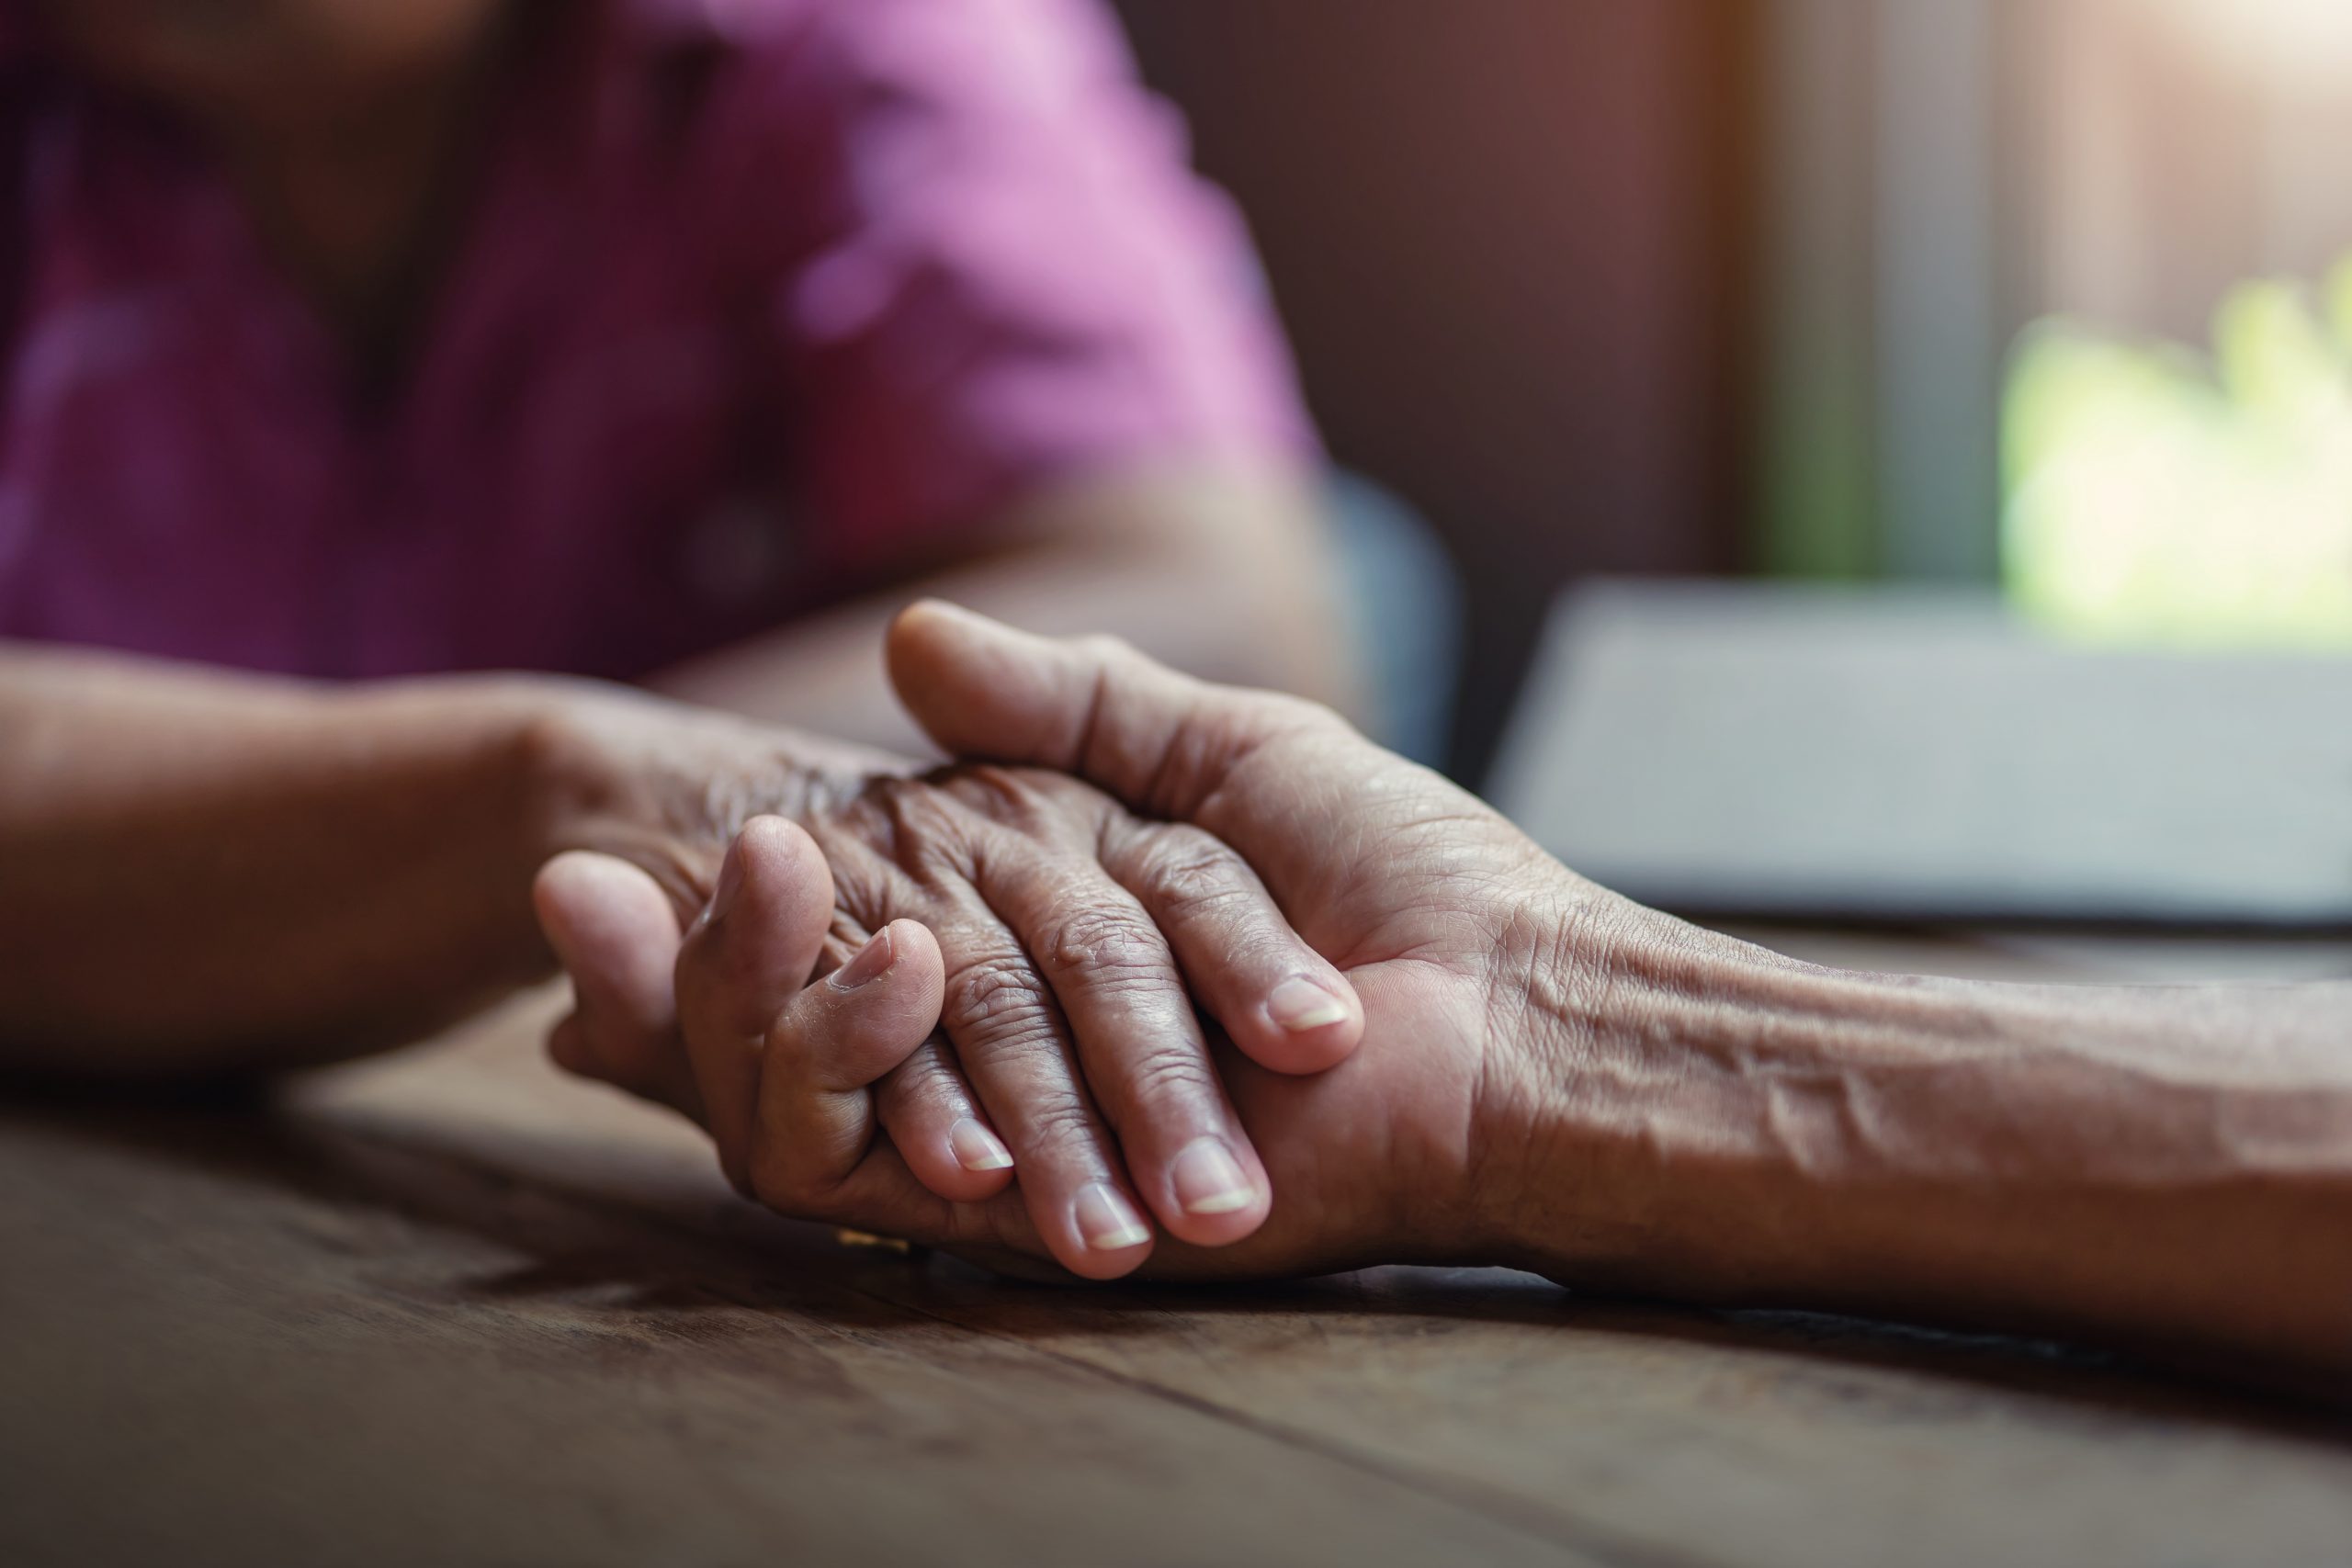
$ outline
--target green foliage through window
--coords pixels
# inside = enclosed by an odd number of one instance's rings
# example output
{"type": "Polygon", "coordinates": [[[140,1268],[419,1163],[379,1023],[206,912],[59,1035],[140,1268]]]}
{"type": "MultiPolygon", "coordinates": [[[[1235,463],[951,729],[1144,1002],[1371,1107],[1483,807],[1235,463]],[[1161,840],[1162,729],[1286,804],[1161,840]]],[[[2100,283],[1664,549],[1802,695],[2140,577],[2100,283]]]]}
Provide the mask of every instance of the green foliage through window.
{"type": "Polygon", "coordinates": [[[2179,345],[2119,341],[2060,321],[2031,329],[2012,363],[2003,417],[2005,477],[2004,573],[2014,603],[2059,630],[2102,640],[2196,647],[2352,647],[2352,257],[2318,291],[2284,280],[2255,280],[2235,289],[2218,310],[2211,355],[2179,345]]]}

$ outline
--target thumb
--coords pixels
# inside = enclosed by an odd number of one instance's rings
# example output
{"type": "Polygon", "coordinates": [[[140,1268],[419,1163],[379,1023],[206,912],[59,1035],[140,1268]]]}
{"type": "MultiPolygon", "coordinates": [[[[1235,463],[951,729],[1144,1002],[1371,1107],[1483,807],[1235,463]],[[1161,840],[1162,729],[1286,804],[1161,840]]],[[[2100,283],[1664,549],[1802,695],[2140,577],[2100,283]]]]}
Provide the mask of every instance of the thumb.
{"type": "Polygon", "coordinates": [[[762,1066],[767,1038],[786,1004],[808,983],[826,942],[835,910],[834,884],[822,852],[805,829],[785,818],[763,815],[747,821],[728,851],[710,905],[677,949],[673,982],[685,1057],[707,1110],[708,1125],[729,1179],[748,1191],[762,1066]]]}
{"type": "Polygon", "coordinates": [[[673,974],[682,937],[669,897],[652,877],[632,863],[611,856],[571,851],[543,865],[534,883],[534,903],[543,932],[573,983],[576,1012],[559,1028],[553,1044],[560,1065],[699,1116],[699,1104],[677,1032],[673,974]]]}
{"type": "Polygon", "coordinates": [[[1334,713],[1305,699],[1206,683],[1165,668],[1115,637],[1055,639],[1037,637],[939,601],[920,601],[900,614],[889,630],[886,655],[893,686],[912,717],[947,753],[1069,772],[1148,816],[1188,822],[1242,761],[1270,744],[1351,734],[1334,713]]]}

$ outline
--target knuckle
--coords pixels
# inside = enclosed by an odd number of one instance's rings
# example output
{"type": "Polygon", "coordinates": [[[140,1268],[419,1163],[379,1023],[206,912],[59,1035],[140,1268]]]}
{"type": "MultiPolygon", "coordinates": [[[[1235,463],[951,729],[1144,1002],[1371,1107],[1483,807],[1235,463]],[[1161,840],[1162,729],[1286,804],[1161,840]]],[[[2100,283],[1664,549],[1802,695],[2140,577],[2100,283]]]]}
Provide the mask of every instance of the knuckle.
{"type": "Polygon", "coordinates": [[[1157,930],[1134,911],[1100,904],[1081,904],[1060,913],[1043,928],[1037,944],[1039,961],[1053,972],[1081,975],[1112,981],[1145,979],[1167,976],[1170,966],[1167,949],[1157,930]]]}
{"type": "Polygon", "coordinates": [[[971,857],[969,811],[953,794],[924,779],[888,777],[875,780],[861,801],[865,835],[871,846],[905,871],[919,876],[946,873],[961,876],[969,874],[971,857]]]}
{"type": "Polygon", "coordinates": [[[886,1103],[893,1111],[907,1111],[935,1106],[959,1113],[967,1110],[967,1099],[962,1083],[934,1043],[926,1044],[889,1074],[879,1089],[886,1103]]]}
{"type": "Polygon", "coordinates": [[[1250,890],[1250,879],[1238,856],[1217,840],[1196,829],[1165,831],[1146,852],[1142,881],[1148,902],[1165,919],[1196,916],[1246,897],[1250,890]]]}
{"type": "Polygon", "coordinates": [[[1353,731],[1353,727],[1334,708],[1325,703],[1290,694],[1274,693],[1266,695],[1267,712],[1270,717],[1285,727],[1303,730],[1353,731]]]}
{"type": "Polygon", "coordinates": [[[1252,693],[1246,700],[1199,713],[1202,743],[1207,750],[1238,761],[1264,747],[1299,743],[1323,747],[1357,733],[1345,717],[1325,704],[1287,693],[1252,693]]]}
{"type": "Polygon", "coordinates": [[[1027,1140],[1043,1145],[1063,1147],[1090,1145],[1094,1141],[1095,1124],[1090,1110],[1075,1092],[1065,1089],[1039,1094],[1023,1109],[1023,1125],[1027,1140]]]}
{"type": "Polygon", "coordinates": [[[887,922],[893,900],[885,866],[869,855],[845,855],[828,852],[835,890],[835,912],[827,934],[831,941],[854,950],[854,946],[887,922]]]}
{"type": "Polygon", "coordinates": [[[1077,649],[1086,661],[1104,665],[1118,665],[1126,663],[1139,657],[1133,644],[1125,638],[1113,634],[1094,633],[1075,639],[1077,649]]]}
{"type": "Polygon", "coordinates": [[[967,807],[990,819],[1018,823],[1033,819],[1039,813],[1042,793],[1027,772],[989,763],[961,763],[939,781],[943,789],[967,807]]]}
{"type": "Polygon", "coordinates": [[[1010,956],[994,956],[962,965],[948,976],[943,998],[942,1020],[951,1036],[965,1045],[1009,1046],[1030,1038],[1051,1041],[1055,1010],[1047,985],[1024,960],[1010,956]]]}
{"type": "Polygon", "coordinates": [[[941,780],[942,786],[976,819],[969,834],[977,845],[992,847],[996,855],[1033,860],[1054,847],[1091,840],[1099,830],[1106,799],[1073,779],[1035,769],[1005,767],[983,763],[960,765],[941,780]]]}
{"type": "Polygon", "coordinates": [[[1210,1065],[1200,1052],[1172,1042],[1146,1048],[1125,1062],[1122,1072],[1127,1091],[1137,1106],[1201,1102],[1215,1099],[1218,1085],[1210,1065]]]}

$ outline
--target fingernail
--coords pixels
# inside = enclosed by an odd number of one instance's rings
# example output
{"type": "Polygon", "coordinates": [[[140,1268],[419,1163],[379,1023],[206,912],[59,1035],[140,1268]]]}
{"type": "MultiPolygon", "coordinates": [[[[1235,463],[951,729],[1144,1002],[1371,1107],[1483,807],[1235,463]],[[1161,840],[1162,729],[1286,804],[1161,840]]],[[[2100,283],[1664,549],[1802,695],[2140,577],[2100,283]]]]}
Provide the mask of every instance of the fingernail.
{"type": "Polygon", "coordinates": [[[1118,1251],[1142,1245],[1151,1240],[1151,1234],[1122,1194],[1106,1183],[1096,1182],[1080,1190],[1077,1200],[1076,1213],[1079,1228],[1089,1247],[1096,1251],[1118,1251]]]}
{"type": "Polygon", "coordinates": [[[880,978],[890,967],[895,957],[893,943],[888,927],[873,936],[850,962],[829,977],[829,983],[838,991],[853,991],[880,978]]]}
{"type": "Polygon", "coordinates": [[[975,1119],[963,1118],[951,1126],[949,1136],[951,1149],[958,1164],[967,1171],[983,1172],[1011,1168],[1013,1161],[1009,1150],[995,1135],[975,1119]]]}
{"type": "Polygon", "coordinates": [[[1293,977],[1277,986],[1269,998],[1269,1010],[1275,1021],[1287,1032],[1301,1032],[1340,1022],[1349,1016],[1348,1009],[1335,996],[1305,977],[1293,977]]]}
{"type": "Polygon", "coordinates": [[[1257,1192],[1223,1141],[1216,1136],[1204,1136],[1192,1143],[1177,1156],[1171,1170],[1178,1199],[1186,1212],[1200,1216],[1233,1213],[1249,1207],[1257,1200],[1257,1192]]]}
{"type": "Polygon", "coordinates": [[[706,914],[707,922],[715,923],[723,919],[740,891],[743,879],[742,853],[739,840],[730,844],[723,859],[717,884],[706,914]]]}

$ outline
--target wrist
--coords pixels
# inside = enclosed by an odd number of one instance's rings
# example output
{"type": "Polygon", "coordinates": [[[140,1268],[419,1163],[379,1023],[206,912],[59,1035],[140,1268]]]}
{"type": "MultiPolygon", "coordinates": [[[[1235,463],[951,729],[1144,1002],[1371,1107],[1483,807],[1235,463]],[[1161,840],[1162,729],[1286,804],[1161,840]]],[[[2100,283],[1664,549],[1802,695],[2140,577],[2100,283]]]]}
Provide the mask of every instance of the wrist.
{"type": "Polygon", "coordinates": [[[623,858],[655,877],[684,919],[707,902],[728,844],[746,820],[771,813],[804,821],[877,773],[901,771],[910,765],[881,753],[600,682],[536,677],[519,682],[518,700],[529,715],[519,738],[533,809],[534,865],[564,852],[580,850],[623,858]]]}
{"type": "Polygon", "coordinates": [[[670,897],[682,919],[705,901],[717,868],[707,847],[718,828],[695,819],[718,815],[718,804],[697,805],[683,787],[663,733],[674,727],[666,704],[594,683],[557,679],[531,682],[531,714],[519,739],[534,812],[530,831],[535,864],[574,851],[610,855],[628,862],[651,874],[670,897]]]}
{"type": "Polygon", "coordinates": [[[1974,1328],[2096,1333],[2168,1349],[2188,1347],[2342,1366],[2342,1290],[2324,1239],[2340,1232],[2344,1188],[2335,1004],[2271,1017],[2268,1053],[2245,1051],[2246,1002],[2217,1016],[2180,996],[2007,987],[1824,971],[1623,907],[1552,939],[1564,959],[1529,969],[1518,1046],[1527,1068],[1513,1180],[1497,1183],[1498,1256],[1569,1283],[1712,1302],[1917,1315],[1974,1328]],[[2260,1164],[2211,1128],[2264,1127],[2260,1164]]]}
{"type": "Polygon", "coordinates": [[[1818,969],[1683,923],[1589,887],[1563,902],[1513,986],[1520,1024],[1508,1046],[1521,1072],[1515,1122],[1498,1135],[1519,1156],[1495,1185],[1494,1232],[1510,1263],[1577,1283],[1715,1300],[1802,1297],[1838,1269],[1835,1186],[1849,1153],[1833,1111],[1848,1065],[1837,1059],[1841,1026],[1868,1013],[1886,982],[1818,969]]]}

